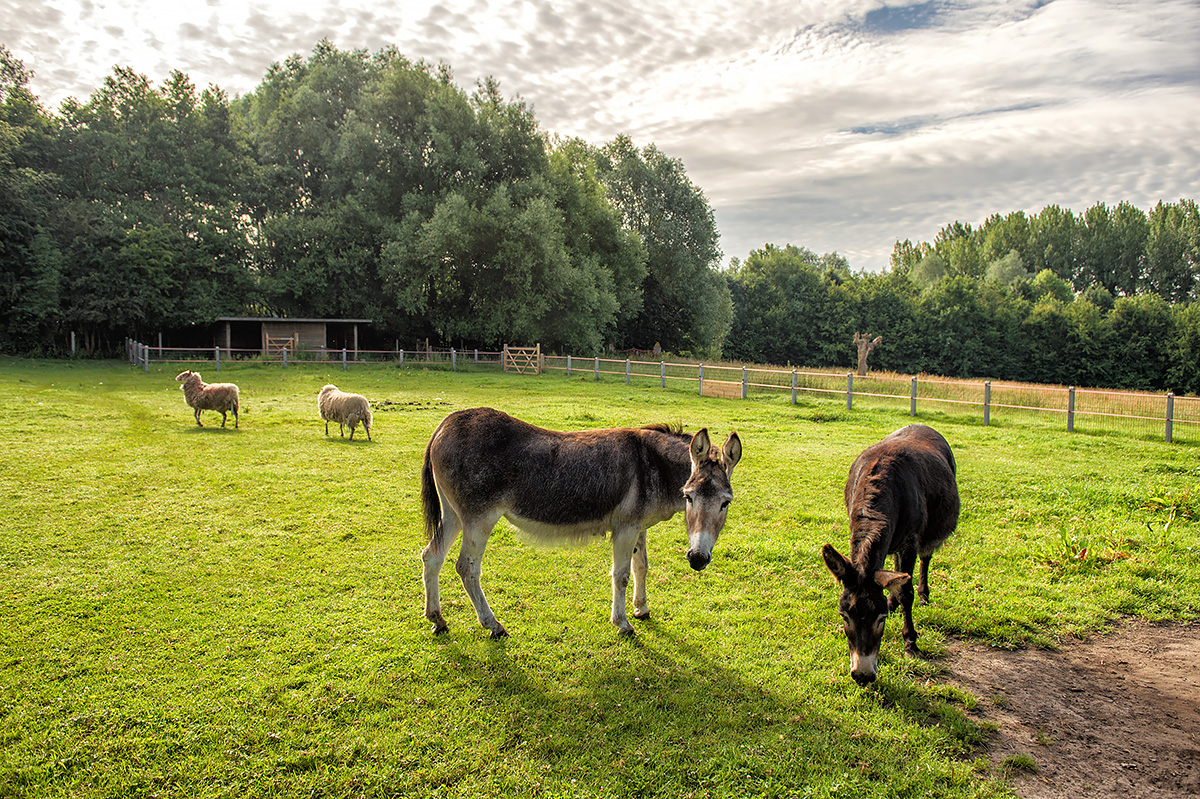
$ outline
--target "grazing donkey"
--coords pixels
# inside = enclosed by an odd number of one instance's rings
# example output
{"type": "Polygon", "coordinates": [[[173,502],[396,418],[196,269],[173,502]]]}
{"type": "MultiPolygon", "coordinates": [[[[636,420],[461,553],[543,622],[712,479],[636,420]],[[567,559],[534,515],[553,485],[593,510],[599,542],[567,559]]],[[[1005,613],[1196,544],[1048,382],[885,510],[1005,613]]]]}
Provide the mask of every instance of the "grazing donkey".
{"type": "Polygon", "coordinates": [[[864,687],[876,678],[880,643],[888,612],[901,604],[904,615],[903,637],[907,654],[918,655],[916,631],[912,619],[913,590],[911,580],[916,560],[920,558],[918,594],[923,604],[929,601],[928,568],[932,555],[956,528],[960,509],[954,456],[946,440],[931,427],[909,424],[863,451],[852,464],[844,492],[851,533],[850,558],[843,557],[834,547],[826,543],[822,552],[826,565],[844,587],[839,603],[851,656],[851,677],[864,687]],[[888,554],[893,554],[896,571],[883,569],[888,554]]]}
{"type": "Polygon", "coordinates": [[[723,525],[732,495],[730,475],[741,457],[741,442],[735,431],[719,451],[712,447],[706,428],[691,436],[662,425],[561,433],[536,427],[489,407],[452,412],[436,429],[427,445],[422,474],[422,498],[428,543],[422,554],[426,618],[433,623],[434,634],[448,630],[441,612],[438,578],[449,549],[461,529],[463,537],[456,568],[482,626],[495,638],[508,635],[488,605],[480,584],[482,558],[492,529],[502,516],[534,539],[578,541],[610,531],[613,551],[611,621],[626,636],[635,632],[626,615],[626,592],[631,571],[634,585],[633,617],[648,618],[646,530],[684,510],[689,547],[686,555],[693,570],[704,570],[723,525]]]}

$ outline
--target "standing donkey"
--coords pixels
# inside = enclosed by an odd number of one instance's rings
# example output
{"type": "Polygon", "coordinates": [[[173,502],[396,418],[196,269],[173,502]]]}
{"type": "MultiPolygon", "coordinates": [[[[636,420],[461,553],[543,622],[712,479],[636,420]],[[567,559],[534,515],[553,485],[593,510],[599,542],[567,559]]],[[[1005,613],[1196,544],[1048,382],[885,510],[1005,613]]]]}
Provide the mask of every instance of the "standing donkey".
{"type": "Polygon", "coordinates": [[[662,425],[559,433],[540,428],[488,407],[452,412],[436,429],[427,445],[422,474],[422,498],[428,544],[422,553],[426,616],[437,634],[449,629],[441,611],[438,578],[449,549],[461,529],[463,537],[456,568],[481,624],[495,639],[508,634],[490,609],[480,584],[482,557],[492,529],[502,516],[532,538],[549,541],[582,540],[611,531],[613,567],[611,621],[626,636],[635,632],[626,615],[626,591],[631,571],[634,585],[633,617],[648,618],[646,530],[684,510],[689,546],[686,557],[697,572],[707,566],[733,496],[729,477],[741,457],[741,441],[734,431],[719,451],[711,445],[706,428],[692,436],[662,425]]]}
{"type": "Polygon", "coordinates": [[[850,558],[844,557],[828,543],[821,552],[827,566],[844,588],[838,605],[850,647],[852,679],[864,687],[876,678],[880,643],[889,611],[901,604],[904,615],[903,637],[907,654],[918,655],[916,631],[912,620],[913,588],[911,582],[915,562],[920,559],[918,594],[923,605],[929,601],[928,568],[932,555],[956,528],[960,509],[954,456],[944,437],[926,425],[910,425],[900,429],[863,451],[852,464],[844,491],[851,533],[850,558]],[[895,572],[883,568],[888,554],[894,555],[895,572]]]}

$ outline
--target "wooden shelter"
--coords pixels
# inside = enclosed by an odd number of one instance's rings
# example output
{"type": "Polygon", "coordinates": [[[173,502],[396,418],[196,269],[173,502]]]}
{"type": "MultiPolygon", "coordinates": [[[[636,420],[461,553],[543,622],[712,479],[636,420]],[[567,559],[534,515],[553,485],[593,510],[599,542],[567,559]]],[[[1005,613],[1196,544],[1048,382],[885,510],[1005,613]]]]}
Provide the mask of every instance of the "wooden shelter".
{"type": "Polygon", "coordinates": [[[371,324],[371,319],[340,319],[253,317],[219,317],[216,321],[215,339],[217,345],[229,350],[258,350],[262,355],[275,356],[286,350],[293,355],[300,351],[324,353],[344,349],[357,355],[359,348],[359,325],[371,324]]]}

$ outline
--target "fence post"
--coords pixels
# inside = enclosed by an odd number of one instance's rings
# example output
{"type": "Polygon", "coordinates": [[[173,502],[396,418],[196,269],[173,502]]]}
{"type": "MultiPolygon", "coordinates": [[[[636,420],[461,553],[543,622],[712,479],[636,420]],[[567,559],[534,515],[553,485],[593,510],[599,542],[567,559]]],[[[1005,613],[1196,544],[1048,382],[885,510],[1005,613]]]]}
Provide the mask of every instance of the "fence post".
{"type": "Polygon", "coordinates": [[[983,422],[986,427],[990,424],[990,404],[991,384],[989,380],[984,383],[984,415],[983,422]]]}
{"type": "Polygon", "coordinates": [[[628,357],[625,362],[625,372],[626,382],[629,386],[631,377],[630,370],[630,360],[628,357]]]}
{"type": "Polygon", "coordinates": [[[477,348],[475,348],[474,353],[474,363],[478,364],[479,360],[479,352],[477,348]]]}
{"type": "Polygon", "coordinates": [[[665,388],[666,382],[666,378],[665,361],[660,361],[660,388],[665,388]]]}
{"type": "Polygon", "coordinates": [[[742,369],[741,392],[741,398],[746,400],[747,396],[747,367],[743,365],[742,369]]]}
{"type": "Polygon", "coordinates": [[[404,350],[399,348],[399,369],[403,369],[404,363],[404,350]]]}
{"type": "Polygon", "coordinates": [[[793,369],[791,373],[791,404],[795,405],[797,402],[797,370],[793,369]]]}
{"type": "Polygon", "coordinates": [[[699,366],[698,376],[699,389],[699,393],[702,397],[703,395],[704,366],[702,362],[699,366]]]}
{"type": "Polygon", "coordinates": [[[344,372],[347,368],[347,349],[343,347],[342,354],[342,365],[344,372]]]}
{"type": "Polygon", "coordinates": [[[595,357],[594,374],[594,378],[597,382],[600,378],[600,360],[598,356],[595,357]]]}
{"type": "Polygon", "coordinates": [[[910,402],[910,416],[915,418],[916,414],[917,382],[917,378],[914,374],[911,381],[910,402]]]}
{"type": "Polygon", "coordinates": [[[571,374],[571,355],[568,355],[566,362],[566,373],[569,378],[571,374]]]}
{"type": "Polygon", "coordinates": [[[1165,439],[1166,443],[1172,443],[1173,439],[1173,415],[1175,394],[1172,392],[1167,394],[1167,399],[1165,429],[1165,439]]]}
{"type": "Polygon", "coordinates": [[[1076,386],[1069,386],[1067,420],[1067,428],[1068,432],[1074,432],[1075,401],[1075,396],[1076,386]]]}
{"type": "Polygon", "coordinates": [[[149,371],[149,357],[150,349],[149,345],[143,345],[143,355],[144,371],[148,373],[149,371]]]}
{"type": "Polygon", "coordinates": [[[288,350],[289,348],[285,346],[282,350],[283,356],[283,368],[287,369],[288,365],[288,350]]]}
{"type": "Polygon", "coordinates": [[[220,357],[220,345],[214,347],[216,370],[220,371],[221,360],[220,357]]]}
{"type": "Polygon", "coordinates": [[[451,346],[451,351],[452,371],[457,373],[457,353],[455,349],[451,346]]]}
{"type": "Polygon", "coordinates": [[[853,396],[853,372],[847,372],[846,404],[847,410],[852,410],[853,396]]]}

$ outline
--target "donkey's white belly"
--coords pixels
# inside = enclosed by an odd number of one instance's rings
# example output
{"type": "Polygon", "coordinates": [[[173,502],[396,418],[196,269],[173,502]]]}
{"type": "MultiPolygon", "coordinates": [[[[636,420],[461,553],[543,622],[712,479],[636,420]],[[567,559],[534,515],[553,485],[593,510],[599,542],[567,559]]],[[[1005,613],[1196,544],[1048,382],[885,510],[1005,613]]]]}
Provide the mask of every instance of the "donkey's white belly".
{"type": "Polygon", "coordinates": [[[504,513],[504,518],[529,538],[549,543],[556,542],[582,541],[599,536],[604,536],[612,527],[612,522],[610,517],[567,525],[554,525],[521,517],[512,512],[504,513]]]}

